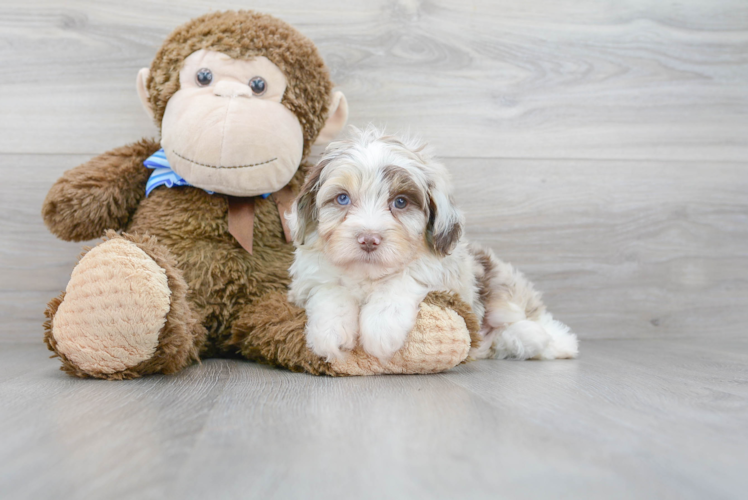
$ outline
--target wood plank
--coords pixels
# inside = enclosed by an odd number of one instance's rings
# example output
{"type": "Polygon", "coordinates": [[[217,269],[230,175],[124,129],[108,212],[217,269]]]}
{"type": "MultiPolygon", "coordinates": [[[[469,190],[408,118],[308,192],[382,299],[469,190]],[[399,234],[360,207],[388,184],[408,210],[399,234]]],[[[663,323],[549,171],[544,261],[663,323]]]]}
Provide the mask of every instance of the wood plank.
{"type": "MultiPolygon", "coordinates": [[[[450,159],[446,161],[454,177],[457,204],[466,212],[468,238],[492,248],[500,257],[518,266],[543,291],[551,311],[585,338],[660,337],[696,337],[705,336],[744,337],[744,326],[748,321],[748,172],[745,164],[736,163],[450,159]]],[[[38,213],[49,185],[65,170],[85,160],[85,156],[43,155],[0,155],[6,182],[0,186],[0,209],[10,217],[0,219],[0,314],[3,338],[39,340],[45,303],[64,289],[82,245],[60,242],[46,230],[38,213]]]]}
{"type": "Polygon", "coordinates": [[[154,376],[126,383],[72,379],[57,370],[57,362],[43,359],[41,345],[22,344],[0,351],[0,367],[15,359],[26,358],[30,371],[0,381],[0,489],[10,498],[90,498],[205,498],[220,492],[223,498],[534,498],[738,498],[748,485],[743,469],[748,456],[748,347],[745,339],[686,339],[676,342],[669,340],[587,340],[579,360],[546,362],[479,361],[437,376],[392,376],[337,379],[295,374],[243,361],[211,360],[171,377],[154,376]]]}
{"type": "MultiPolygon", "coordinates": [[[[298,26],[318,44],[338,85],[349,97],[352,124],[363,125],[372,121],[399,129],[411,128],[442,146],[445,155],[463,157],[659,159],[664,160],[746,160],[748,141],[744,132],[748,121],[748,4],[740,0],[721,0],[662,5],[636,0],[611,3],[538,0],[522,2],[441,0],[429,3],[376,1],[278,2],[265,0],[253,3],[251,7],[272,13],[298,26]]],[[[138,68],[148,65],[167,32],[188,19],[217,7],[206,0],[175,4],[137,0],[125,3],[114,1],[6,0],[0,8],[0,55],[14,74],[0,83],[0,106],[5,113],[0,125],[0,153],[97,153],[157,132],[140,108],[133,85],[138,68]]],[[[246,7],[244,3],[221,4],[221,8],[246,7]]]]}
{"type": "MultiPolygon", "coordinates": [[[[114,383],[105,381],[74,379],[57,370],[58,361],[45,360],[43,365],[35,364],[37,371],[0,383],[3,404],[0,411],[2,449],[0,453],[0,487],[5,498],[134,498],[168,498],[179,465],[190,454],[206,418],[228,377],[226,362],[219,362],[195,366],[174,377],[154,376],[138,380],[114,383]]],[[[26,345],[26,349],[43,349],[42,345],[26,345]]],[[[2,349],[2,358],[9,354],[2,349]]]]}
{"type": "Polygon", "coordinates": [[[583,455],[587,449],[599,457],[601,467],[612,466],[621,476],[631,475],[630,486],[657,493],[660,498],[739,498],[738,490],[748,484],[744,472],[748,451],[748,352],[743,338],[727,357],[719,348],[712,350],[713,339],[690,339],[686,341],[646,340],[589,341],[585,343],[579,363],[512,363],[511,369],[495,361],[472,363],[441,376],[471,391],[499,409],[511,408],[515,417],[572,440],[583,455]],[[666,485],[677,486],[670,491],[666,485]]]}
{"type": "Polygon", "coordinates": [[[52,353],[46,349],[40,338],[32,344],[28,342],[13,342],[6,339],[0,339],[0,349],[3,353],[0,365],[0,383],[16,378],[21,378],[34,371],[47,370],[51,367],[55,367],[58,361],[50,361],[49,358],[52,353]]]}
{"type": "MultiPolygon", "coordinates": [[[[202,432],[191,459],[182,470],[175,496],[179,498],[204,498],[219,488],[227,497],[274,498],[496,498],[497,491],[518,491],[542,477],[545,484],[559,485],[563,496],[603,496],[607,491],[627,490],[625,479],[600,466],[592,456],[574,452],[574,443],[514,417],[509,408],[495,409],[467,390],[435,377],[396,376],[343,379],[319,379],[265,369],[240,369],[224,390],[202,432]],[[596,478],[600,482],[575,480],[583,476],[596,478]],[[236,418],[238,408],[245,408],[241,418],[236,418]],[[205,467],[220,462],[222,467],[205,467]]],[[[531,493],[508,494],[508,499],[539,496],[531,493]]]]}

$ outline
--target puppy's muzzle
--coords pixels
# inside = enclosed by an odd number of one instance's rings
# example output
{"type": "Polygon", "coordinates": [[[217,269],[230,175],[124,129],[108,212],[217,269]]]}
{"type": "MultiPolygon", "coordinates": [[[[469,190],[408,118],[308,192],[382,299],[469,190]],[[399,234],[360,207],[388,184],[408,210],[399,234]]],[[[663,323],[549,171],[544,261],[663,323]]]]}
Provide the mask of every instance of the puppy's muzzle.
{"type": "Polygon", "coordinates": [[[357,240],[362,250],[368,253],[375,251],[381,243],[382,239],[380,235],[373,233],[365,232],[367,233],[362,233],[358,236],[357,240]]]}

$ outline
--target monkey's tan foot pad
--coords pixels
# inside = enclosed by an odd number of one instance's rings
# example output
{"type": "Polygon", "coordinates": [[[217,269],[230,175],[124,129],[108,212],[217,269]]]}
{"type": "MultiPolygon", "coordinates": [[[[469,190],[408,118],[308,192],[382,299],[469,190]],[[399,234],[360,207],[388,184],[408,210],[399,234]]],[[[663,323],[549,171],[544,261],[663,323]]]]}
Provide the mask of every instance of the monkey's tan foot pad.
{"type": "Polygon", "coordinates": [[[166,271],[135,243],[120,237],[105,241],[87,252],[74,269],[63,299],[59,304],[50,324],[56,352],[87,374],[99,376],[121,372],[153,357],[159,344],[159,333],[165,325],[170,308],[170,291],[166,271]]]}
{"type": "Polygon", "coordinates": [[[340,374],[351,375],[400,374],[422,374],[443,372],[452,368],[466,360],[471,346],[471,335],[462,316],[453,310],[444,308],[423,302],[416,323],[405,344],[390,360],[383,362],[363,351],[361,347],[357,347],[342,360],[334,361],[330,363],[332,369],[340,374]]]}

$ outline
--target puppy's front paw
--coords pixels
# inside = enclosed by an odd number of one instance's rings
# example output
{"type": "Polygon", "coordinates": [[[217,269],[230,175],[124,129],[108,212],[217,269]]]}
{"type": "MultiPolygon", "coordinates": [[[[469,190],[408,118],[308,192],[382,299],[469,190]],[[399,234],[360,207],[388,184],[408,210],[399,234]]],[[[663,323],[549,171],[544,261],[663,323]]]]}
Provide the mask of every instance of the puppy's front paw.
{"type": "Polygon", "coordinates": [[[358,330],[357,318],[354,312],[350,317],[310,318],[307,324],[306,335],[308,347],[317,355],[324,358],[328,361],[343,359],[345,355],[343,351],[349,351],[355,347],[358,330]]]}
{"type": "Polygon", "coordinates": [[[383,361],[387,360],[404,345],[408,335],[414,326],[419,309],[410,305],[394,303],[390,300],[375,300],[364,306],[361,312],[360,325],[361,343],[365,351],[383,361]]]}

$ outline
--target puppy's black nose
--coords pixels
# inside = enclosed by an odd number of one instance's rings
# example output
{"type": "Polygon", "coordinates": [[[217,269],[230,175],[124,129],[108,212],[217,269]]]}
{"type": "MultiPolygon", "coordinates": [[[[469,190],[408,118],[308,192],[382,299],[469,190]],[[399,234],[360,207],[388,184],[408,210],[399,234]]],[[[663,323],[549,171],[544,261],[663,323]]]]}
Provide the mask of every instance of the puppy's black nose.
{"type": "Polygon", "coordinates": [[[381,242],[381,238],[378,234],[370,233],[363,233],[358,236],[357,240],[360,245],[361,249],[367,252],[371,252],[375,251],[381,242]]]}

